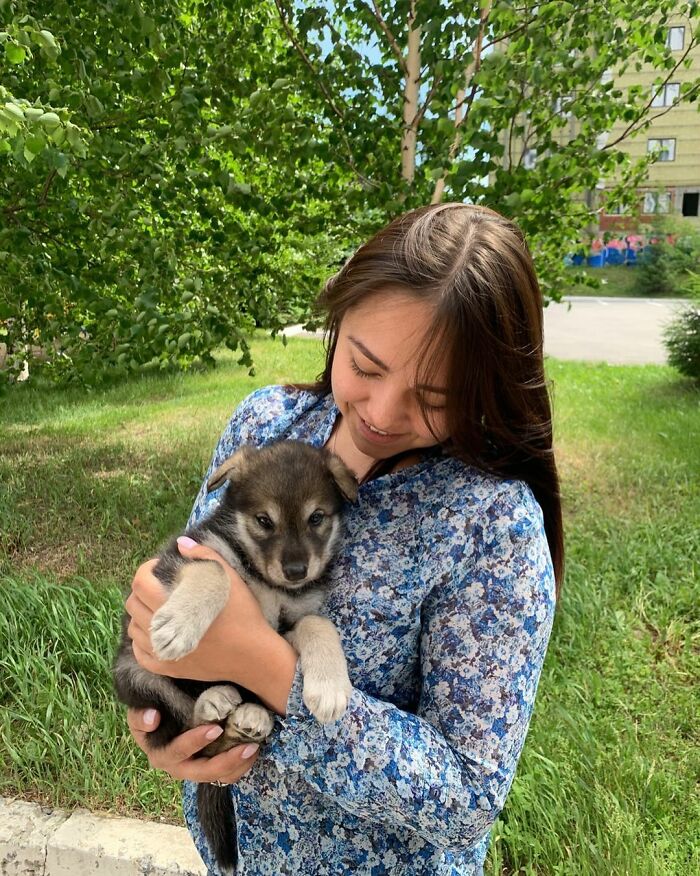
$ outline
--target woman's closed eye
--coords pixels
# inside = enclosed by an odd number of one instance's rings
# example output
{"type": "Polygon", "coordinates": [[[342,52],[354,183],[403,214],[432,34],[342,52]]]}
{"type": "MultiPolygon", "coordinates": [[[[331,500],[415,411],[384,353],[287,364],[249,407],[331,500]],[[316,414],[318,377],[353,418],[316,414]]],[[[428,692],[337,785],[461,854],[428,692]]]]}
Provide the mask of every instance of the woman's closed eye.
{"type": "Polygon", "coordinates": [[[355,374],[363,378],[371,378],[378,375],[374,373],[366,371],[359,367],[359,366],[353,357],[350,361],[351,368],[355,374]]]}
{"type": "MultiPolygon", "coordinates": [[[[359,366],[354,358],[351,357],[350,364],[352,370],[355,374],[364,379],[370,379],[375,377],[382,376],[374,372],[366,371],[359,366]]],[[[426,410],[435,412],[444,410],[446,406],[444,403],[440,404],[432,404],[423,399],[422,402],[419,398],[419,402],[426,410]]]]}
{"type": "Polygon", "coordinates": [[[421,404],[426,410],[431,411],[441,411],[445,410],[446,406],[445,404],[431,404],[423,400],[421,404]]]}

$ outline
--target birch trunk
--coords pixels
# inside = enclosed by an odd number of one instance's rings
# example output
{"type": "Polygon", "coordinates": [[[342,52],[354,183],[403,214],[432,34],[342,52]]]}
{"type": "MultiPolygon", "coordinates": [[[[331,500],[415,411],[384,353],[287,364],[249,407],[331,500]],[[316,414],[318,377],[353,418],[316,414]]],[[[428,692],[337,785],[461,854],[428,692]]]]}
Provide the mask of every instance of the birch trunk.
{"type": "Polygon", "coordinates": [[[406,73],[404,91],[402,147],[402,177],[409,182],[413,181],[415,173],[417,131],[415,122],[418,112],[418,99],[420,79],[420,27],[413,28],[416,12],[416,4],[415,0],[411,2],[408,22],[408,50],[406,60],[406,73]]]}

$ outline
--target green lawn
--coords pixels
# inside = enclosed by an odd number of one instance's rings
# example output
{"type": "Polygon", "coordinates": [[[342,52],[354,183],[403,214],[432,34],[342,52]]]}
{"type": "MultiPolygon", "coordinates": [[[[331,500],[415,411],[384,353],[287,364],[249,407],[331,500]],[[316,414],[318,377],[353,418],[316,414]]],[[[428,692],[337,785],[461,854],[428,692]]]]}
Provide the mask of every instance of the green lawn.
{"type": "MultiPolygon", "coordinates": [[[[505,810],[495,829],[487,874],[646,875],[700,873],[700,805],[696,785],[700,761],[698,675],[700,668],[698,561],[700,554],[700,395],[667,367],[619,367],[550,362],[567,534],[567,575],[528,742],[505,810]]],[[[249,379],[228,353],[214,373],[153,377],[102,392],[61,391],[19,386],[0,399],[0,582],[3,610],[0,614],[0,792],[69,807],[77,805],[179,822],[179,784],[153,772],[127,734],[123,713],[112,700],[109,666],[117,640],[122,594],[136,566],[185,521],[216,440],[237,402],[257,385],[311,378],[321,369],[321,347],[316,341],[292,340],[288,346],[259,338],[253,346],[259,376],[249,379]]]]}
{"type": "MultiPolygon", "coordinates": [[[[607,266],[600,268],[585,268],[587,274],[591,277],[601,281],[601,285],[598,289],[583,285],[574,285],[572,280],[563,294],[579,296],[642,297],[635,287],[637,267],[622,266],[607,266]]],[[[575,271],[581,269],[567,268],[567,275],[573,275],[575,271]]]]}

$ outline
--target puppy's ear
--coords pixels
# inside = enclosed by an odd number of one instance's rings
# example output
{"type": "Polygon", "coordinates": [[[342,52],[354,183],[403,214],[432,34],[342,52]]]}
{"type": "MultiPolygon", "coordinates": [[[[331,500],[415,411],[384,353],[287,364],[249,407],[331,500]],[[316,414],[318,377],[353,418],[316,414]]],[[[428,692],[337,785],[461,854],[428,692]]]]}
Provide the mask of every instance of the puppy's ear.
{"type": "Polygon", "coordinates": [[[246,445],[240,448],[231,456],[224,461],[212,474],[207,483],[207,491],[211,492],[223,485],[226,480],[233,480],[246,469],[248,464],[252,458],[257,452],[255,448],[246,445]]]}
{"type": "Polygon", "coordinates": [[[327,456],[327,466],[332,476],[342,495],[348,500],[352,502],[356,502],[358,491],[358,483],[355,476],[339,457],[329,452],[327,456]]]}

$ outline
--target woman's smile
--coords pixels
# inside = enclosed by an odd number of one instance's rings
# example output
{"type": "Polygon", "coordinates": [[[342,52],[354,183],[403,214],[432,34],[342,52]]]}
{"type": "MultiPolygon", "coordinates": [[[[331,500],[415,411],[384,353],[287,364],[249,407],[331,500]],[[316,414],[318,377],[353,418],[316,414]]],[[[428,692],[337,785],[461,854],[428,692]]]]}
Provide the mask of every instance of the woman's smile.
{"type": "Polygon", "coordinates": [[[390,443],[402,437],[401,433],[391,433],[386,431],[380,430],[372,425],[358,414],[357,415],[363,436],[368,440],[381,445],[390,443]]]}
{"type": "MultiPolygon", "coordinates": [[[[354,462],[356,472],[375,461],[433,445],[439,442],[423,418],[420,401],[435,409],[444,402],[445,391],[441,388],[416,386],[418,366],[420,362],[426,326],[430,324],[432,310],[430,305],[399,290],[388,290],[377,294],[348,311],[342,320],[332,368],[333,397],[342,415],[337,448],[345,452],[348,462],[354,462]]],[[[443,411],[438,409],[430,422],[438,435],[445,429],[443,411]]]]}

